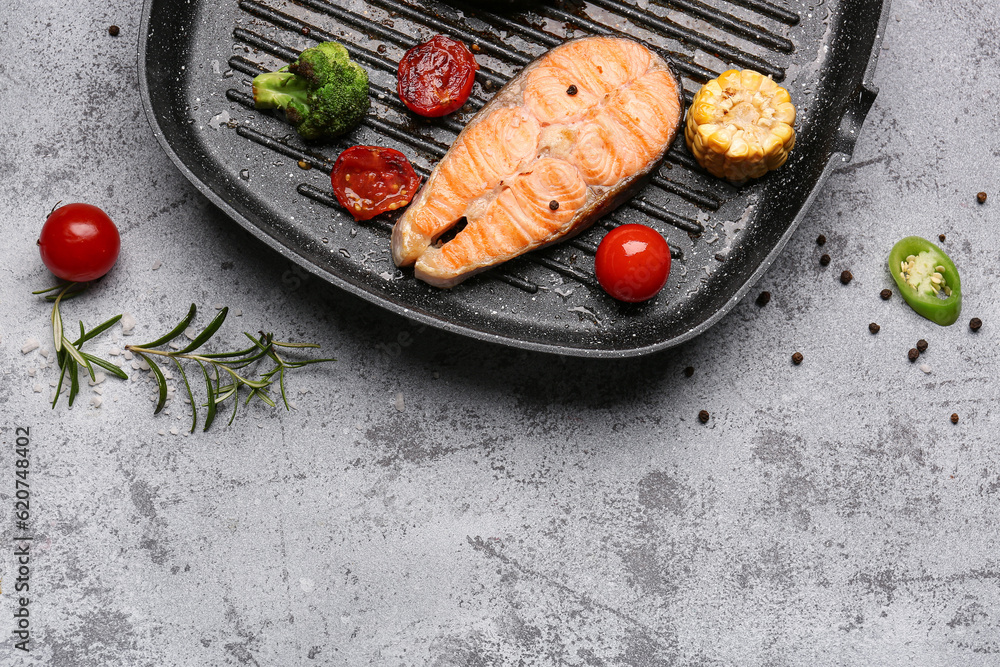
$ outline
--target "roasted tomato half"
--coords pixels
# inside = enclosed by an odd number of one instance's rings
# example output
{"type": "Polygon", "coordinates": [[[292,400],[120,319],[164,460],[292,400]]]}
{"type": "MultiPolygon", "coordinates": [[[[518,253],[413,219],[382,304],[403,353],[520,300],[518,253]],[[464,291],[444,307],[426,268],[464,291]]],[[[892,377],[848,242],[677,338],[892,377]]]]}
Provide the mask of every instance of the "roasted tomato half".
{"type": "Polygon", "coordinates": [[[471,51],[461,42],[443,35],[437,35],[426,42],[414,46],[405,53],[399,64],[397,90],[401,99],[409,109],[420,115],[428,117],[440,117],[456,111],[463,106],[471,93],[478,65],[471,51]]]}
{"type": "Polygon", "coordinates": [[[354,146],[342,152],[336,161],[331,177],[333,190],[339,203],[347,209],[356,220],[367,220],[381,213],[406,206],[416,193],[420,185],[420,179],[404,154],[394,149],[371,146],[354,146]]]}

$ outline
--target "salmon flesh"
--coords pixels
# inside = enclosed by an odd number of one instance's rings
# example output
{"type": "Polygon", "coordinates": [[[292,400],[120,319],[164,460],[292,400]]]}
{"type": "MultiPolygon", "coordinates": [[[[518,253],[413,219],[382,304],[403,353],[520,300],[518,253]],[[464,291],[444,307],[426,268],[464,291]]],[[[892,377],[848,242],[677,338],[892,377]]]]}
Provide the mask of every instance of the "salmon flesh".
{"type": "Polygon", "coordinates": [[[466,125],[393,229],[392,256],[397,266],[415,265],[415,277],[437,287],[450,288],[472,275],[525,253],[577,234],[630,197],[662,159],[678,132],[684,111],[680,83],[664,60],[631,39],[587,36],[558,46],[526,66],[466,125]],[[438,239],[464,219],[467,224],[446,243],[438,239]]]}

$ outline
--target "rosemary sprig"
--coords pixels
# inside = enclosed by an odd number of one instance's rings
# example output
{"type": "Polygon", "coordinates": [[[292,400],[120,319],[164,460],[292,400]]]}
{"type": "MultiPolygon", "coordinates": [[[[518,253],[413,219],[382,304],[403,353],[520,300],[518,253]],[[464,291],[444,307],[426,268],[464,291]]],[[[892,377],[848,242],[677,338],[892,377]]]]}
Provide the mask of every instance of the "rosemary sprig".
{"type": "Polygon", "coordinates": [[[129,345],[125,348],[145,361],[158,385],[159,396],[154,415],[164,408],[168,394],[166,378],[156,359],[164,363],[172,362],[180,372],[192,409],[191,433],[196,430],[198,419],[196,402],[182,361],[197,363],[202,372],[206,387],[207,401],[201,405],[207,409],[203,429],[207,430],[214,422],[219,404],[233,398],[233,410],[229,423],[235,419],[239,407],[240,389],[248,389],[244,405],[256,398],[271,407],[277,407],[269,393],[276,376],[285,408],[290,409],[286,393],[284,379],[286,371],[303,367],[307,365],[336,360],[328,358],[297,360],[288,360],[279,355],[279,348],[320,348],[315,344],[289,343],[274,340],[274,334],[259,332],[259,337],[245,333],[253,345],[243,350],[211,353],[195,353],[220,329],[228,314],[228,308],[224,308],[187,346],[177,350],[156,349],[168,344],[185,332],[197,314],[196,306],[192,304],[187,314],[175,328],[160,338],[142,345],[129,345]],[[275,365],[261,375],[254,380],[241,370],[266,359],[275,365]]]}
{"type": "Polygon", "coordinates": [[[79,391],[79,367],[85,368],[92,380],[96,380],[95,365],[122,379],[128,379],[127,374],[119,367],[111,362],[82,351],[82,347],[85,342],[101,334],[119,321],[123,315],[117,315],[87,332],[81,320],[79,323],[80,335],[74,342],[66,338],[60,306],[61,302],[75,297],[85,291],[87,286],[74,283],[65,283],[32,293],[37,295],[46,294],[46,299],[54,303],[51,317],[53,338],[60,374],[52,405],[54,409],[58,401],[66,375],[70,377],[70,389],[68,395],[68,404],[72,406],[79,391]]]}

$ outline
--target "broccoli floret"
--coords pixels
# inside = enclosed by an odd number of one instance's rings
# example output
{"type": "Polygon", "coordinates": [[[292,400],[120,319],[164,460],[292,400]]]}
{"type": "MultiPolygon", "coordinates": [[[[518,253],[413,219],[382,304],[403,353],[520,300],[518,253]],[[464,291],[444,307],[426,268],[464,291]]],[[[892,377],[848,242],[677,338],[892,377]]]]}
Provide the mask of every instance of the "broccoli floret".
{"type": "Polygon", "coordinates": [[[297,61],[277,71],[259,75],[253,79],[253,97],[257,109],[282,109],[288,120],[303,138],[309,140],[329,140],[345,133],[357,125],[368,111],[370,104],[368,93],[368,76],[364,69],[350,60],[346,48],[337,42],[326,42],[302,51],[297,61]]]}

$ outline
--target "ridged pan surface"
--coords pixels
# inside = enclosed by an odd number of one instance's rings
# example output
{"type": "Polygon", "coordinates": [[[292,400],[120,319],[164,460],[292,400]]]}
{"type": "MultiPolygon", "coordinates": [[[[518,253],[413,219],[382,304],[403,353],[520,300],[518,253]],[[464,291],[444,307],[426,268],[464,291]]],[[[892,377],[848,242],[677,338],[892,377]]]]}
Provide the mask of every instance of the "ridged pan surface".
{"type": "Polygon", "coordinates": [[[848,159],[875,93],[871,81],[890,0],[647,0],[533,4],[521,10],[502,3],[448,4],[428,1],[362,0],[145,0],[140,50],[141,90],[147,115],[162,145],[184,174],[231,217],[281,254],[328,281],[381,306],[438,327],[513,346],[581,356],[634,356],[673,346],[702,332],[729,310],[769,266],[803,216],[806,207],[829,171],[848,159]],[[679,137],[648,185],[635,198],[573,240],[516,259],[447,291],[432,288],[393,266],[388,239],[396,214],[357,224],[334,200],[328,175],[340,150],[354,144],[385,145],[403,151],[425,178],[467,121],[526,63],[563,41],[590,34],[623,34],[639,40],[667,59],[681,77],[688,103],[700,85],[728,68],[750,68],[770,75],[788,89],[798,109],[796,146],[785,166],[758,181],[736,188],[701,171],[679,137]],[[336,144],[309,145],[276,116],[253,110],[249,83],[257,73],[287,65],[303,48],[332,39],[342,42],[371,76],[372,109],[364,123],[336,144]],[[462,110],[445,119],[422,119],[406,110],[395,93],[397,63],[407,48],[436,34],[449,34],[471,46],[481,67],[471,98],[462,110]],[[631,221],[646,224],[664,233],[675,259],[667,286],[653,301],[635,306],[618,302],[603,293],[594,276],[594,252],[606,230],[631,221]]]}

